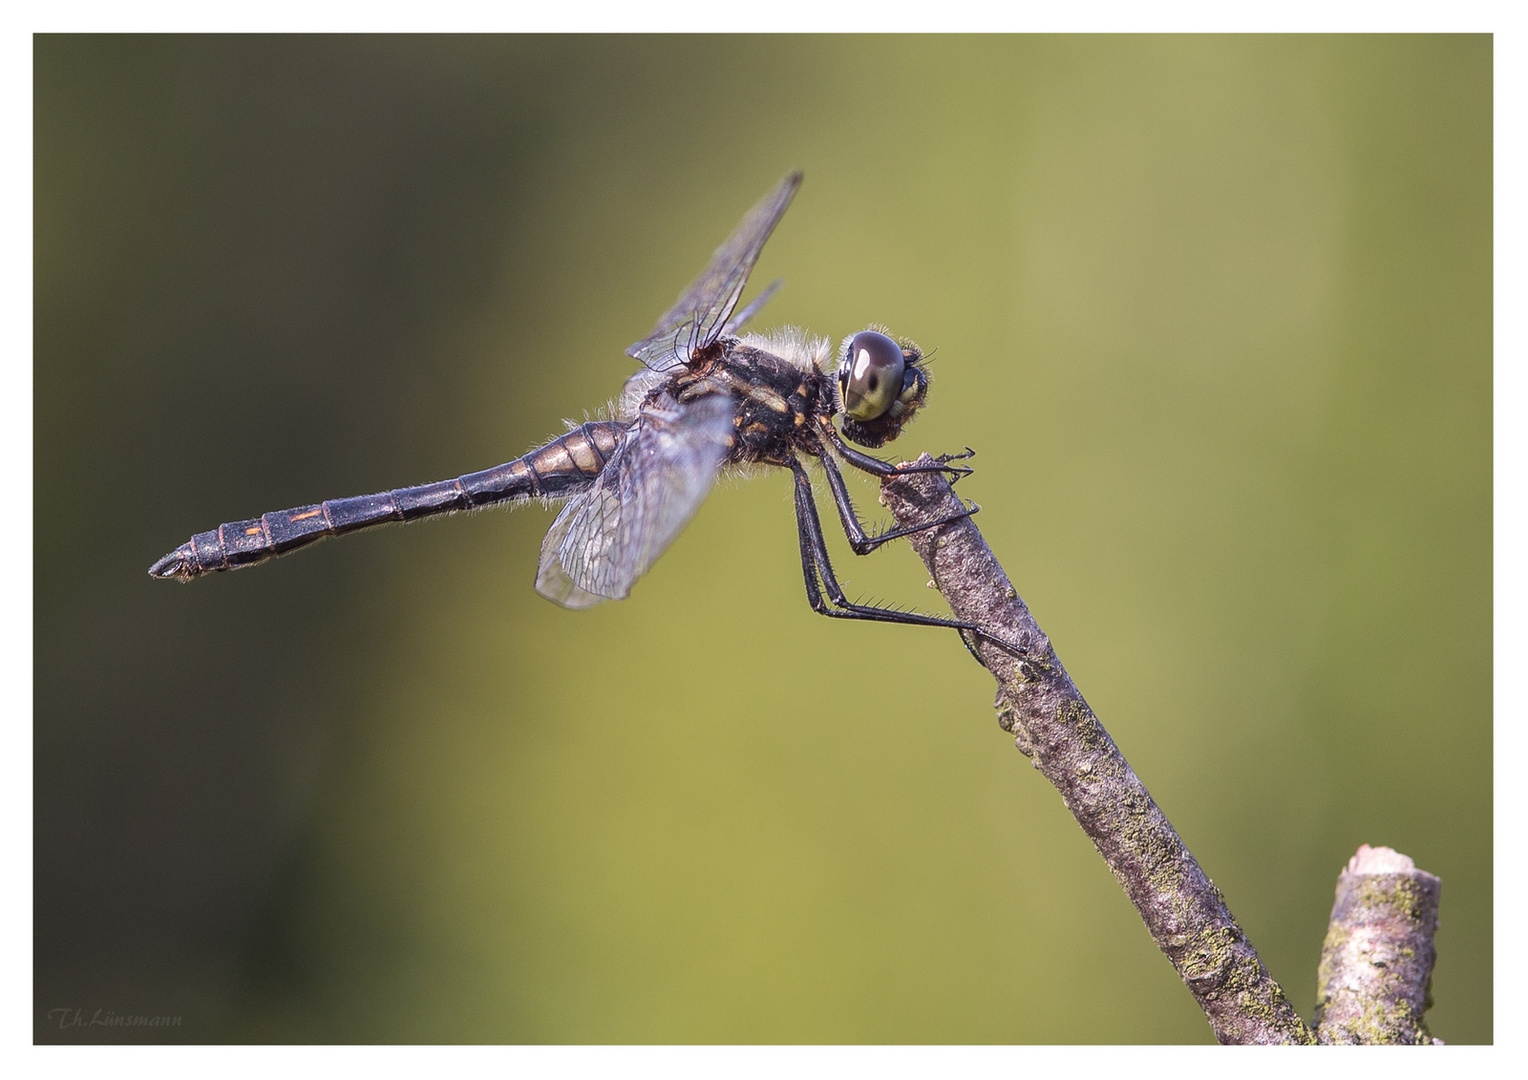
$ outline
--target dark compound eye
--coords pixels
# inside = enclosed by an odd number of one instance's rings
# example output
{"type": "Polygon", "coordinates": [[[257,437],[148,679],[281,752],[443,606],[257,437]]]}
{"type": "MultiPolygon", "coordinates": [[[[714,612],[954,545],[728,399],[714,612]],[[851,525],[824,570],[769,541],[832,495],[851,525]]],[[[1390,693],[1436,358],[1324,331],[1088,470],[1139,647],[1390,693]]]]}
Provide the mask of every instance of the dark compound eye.
{"type": "Polygon", "coordinates": [[[839,375],[844,411],[850,418],[861,421],[877,419],[888,411],[903,391],[906,363],[900,346],[885,334],[866,330],[854,336],[841,363],[839,375]]]}

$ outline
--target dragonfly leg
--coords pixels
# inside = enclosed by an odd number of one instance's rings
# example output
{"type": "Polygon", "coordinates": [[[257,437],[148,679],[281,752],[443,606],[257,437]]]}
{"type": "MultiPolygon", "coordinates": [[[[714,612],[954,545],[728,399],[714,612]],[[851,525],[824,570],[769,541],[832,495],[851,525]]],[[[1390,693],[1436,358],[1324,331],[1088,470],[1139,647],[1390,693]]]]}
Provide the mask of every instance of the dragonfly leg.
{"type": "Polygon", "coordinates": [[[841,472],[830,455],[825,454],[820,458],[845,531],[854,552],[859,555],[866,555],[888,541],[963,519],[979,511],[980,507],[974,503],[961,511],[925,524],[891,529],[875,535],[867,534],[861,526],[841,472]]]}
{"type": "Polygon", "coordinates": [[[968,635],[977,635],[1021,656],[1028,651],[991,634],[972,623],[925,614],[851,602],[841,588],[832,569],[808,474],[799,462],[791,461],[795,484],[795,501],[800,546],[807,597],[814,611],[830,617],[949,628],[957,630],[968,652],[981,663],[968,635]]]}
{"type": "Polygon", "coordinates": [[[969,459],[975,456],[975,450],[968,446],[960,453],[940,454],[935,457],[935,462],[951,475],[951,481],[952,486],[964,477],[970,475],[974,470],[968,466],[949,466],[950,462],[969,459]]]}
{"type": "Polygon", "coordinates": [[[974,456],[975,451],[968,446],[960,453],[939,455],[934,462],[926,464],[911,463],[901,466],[888,462],[850,446],[828,422],[824,426],[832,446],[846,462],[863,471],[883,479],[898,476],[918,473],[939,472],[949,475],[953,483],[973,472],[969,466],[951,464],[974,456]]]}

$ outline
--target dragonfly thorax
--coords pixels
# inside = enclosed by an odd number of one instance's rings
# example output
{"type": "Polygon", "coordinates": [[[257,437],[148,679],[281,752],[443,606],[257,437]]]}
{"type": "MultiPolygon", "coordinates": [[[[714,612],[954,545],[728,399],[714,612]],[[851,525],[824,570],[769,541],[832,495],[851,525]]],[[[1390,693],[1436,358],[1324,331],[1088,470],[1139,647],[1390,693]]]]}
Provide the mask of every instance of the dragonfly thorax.
{"type": "Polygon", "coordinates": [[[672,377],[668,390],[680,403],[720,393],[733,399],[733,441],[727,460],[740,465],[761,463],[785,465],[802,453],[812,457],[823,452],[820,424],[828,421],[837,408],[832,378],[808,359],[814,353],[829,356],[827,342],[799,342],[787,335],[777,339],[752,334],[745,338],[728,340],[720,357],[711,362],[672,377]]]}

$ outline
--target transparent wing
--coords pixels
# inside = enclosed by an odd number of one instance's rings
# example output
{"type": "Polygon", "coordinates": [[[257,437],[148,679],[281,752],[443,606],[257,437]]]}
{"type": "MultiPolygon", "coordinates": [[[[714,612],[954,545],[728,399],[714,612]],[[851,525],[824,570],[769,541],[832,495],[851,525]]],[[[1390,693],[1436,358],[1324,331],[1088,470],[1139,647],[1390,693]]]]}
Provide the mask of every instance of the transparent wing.
{"type": "Polygon", "coordinates": [[[537,592],[563,606],[576,609],[627,596],[634,582],[646,572],[687,523],[709,491],[732,439],[734,403],[725,395],[712,395],[682,406],[668,396],[644,409],[593,485],[567,502],[543,541],[536,583],[537,592]]]}
{"type": "Polygon", "coordinates": [[[631,346],[626,352],[653,370],[664,371],[688,364],[696,350],[712,344],[721,335],[739,299],[764,244],[790,204],[803,179],[800,171],[794,171],[786,176],[752,208],[725,243],[717,251],[703,273],[657,323],[651,335],[631,346]]]}
{"type": "Polygon", "coordinates": [[[719,336],[734,335],[756,315],[784,284],[783,279],[776,279],[758,295],[740,312],[728,319],[719,336]]]}

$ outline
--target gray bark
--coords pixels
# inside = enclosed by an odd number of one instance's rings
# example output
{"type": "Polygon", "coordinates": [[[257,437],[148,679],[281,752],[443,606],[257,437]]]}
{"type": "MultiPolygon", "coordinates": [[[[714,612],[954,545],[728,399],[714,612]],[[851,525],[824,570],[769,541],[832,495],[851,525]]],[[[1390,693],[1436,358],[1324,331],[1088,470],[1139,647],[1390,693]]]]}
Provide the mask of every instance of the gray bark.
{"type": "Polygon", "coordinates": [[[1436,953],[1434,943],[1441,888],[1440,878],[1416,868],[1411,859],[1388,848],[1361,847],[1341,875],[1320,961],[1316,1015],[1316,1037],[1323,1044],[1422,1044],[1439,1042],[1426,1029],[1424,1012],[1431,1005],[1430,982],[1436,953]]]}
{"type": "MultiPolygon", "coordinates": [[[[1221,893],[1201,868],[1070,679],[1054,651],[970,518],[908,538],[956,616],[1026,650],[1022,657],[976,634],[971,646],[999,684],[996,705],[1001,726],[1057,790],[1138,911],[1154,941],[1172,963],[1209,1020],[1215,1038],[1225,1044],[1314,1043],[1315,1037],[1265,967],[1231,914],[1221,893]]],[[[902,525],[915,525],[957,512],[960,504],[942,474],[924,473],[891,478],[883,483],[882,500],[902,525]]]]}

